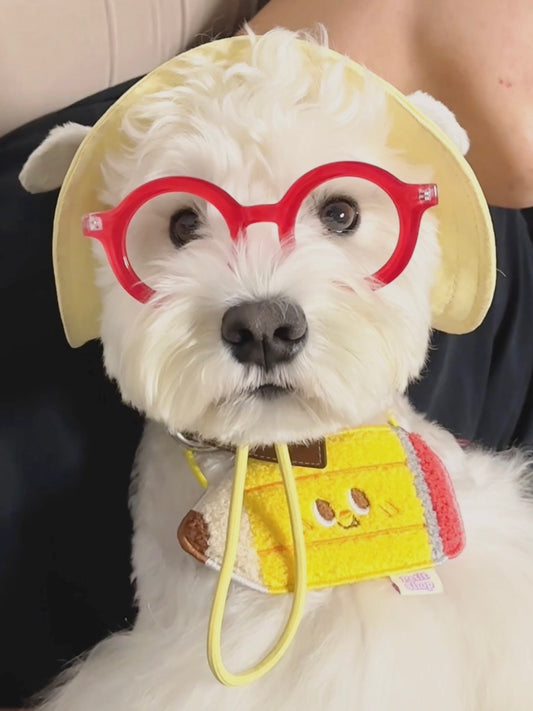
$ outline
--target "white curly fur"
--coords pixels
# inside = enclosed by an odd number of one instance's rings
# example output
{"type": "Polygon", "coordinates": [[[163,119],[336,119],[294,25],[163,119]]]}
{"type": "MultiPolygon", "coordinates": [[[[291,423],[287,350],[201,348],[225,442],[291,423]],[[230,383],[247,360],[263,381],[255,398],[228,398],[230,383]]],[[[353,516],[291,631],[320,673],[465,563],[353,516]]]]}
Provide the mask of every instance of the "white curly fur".
{"type": "MultiPolygon", "coordinates": [[[[192,429],[212,438],[253,441],[310,437],[363,421],[384,410],[393,391],[403,391],[409,379],[419,372],[425,354],[430,317],[429,289],[439,254],[431,215],[424,217],[423,235],[412,263],[393,285],[373,292],[363,277],[380,241],[386,243],[396,231],[396,220],[368,200],[356,240],[326,239],[315,215],[306,215],[296,227],[297,250],[282,256],[274,228],[267,224],[252,226],[247,240],[235,247],[216,215],[209,216],[208,238],[174,252],[167,236],[168,222],[153,215],[143,222],[143,235],[150,227],[151,243],[160,238],[159,269],[149,282],[157,287],[159,308],[132,303],[104,264],[101,282],[104,292],[102,330],[107,370],[116,378],[126,399],[173,430],[192,429]],[[280,295],[301,304],[309,323],[309,341],[299,360],[268,375],[270,381],[295,387],[295,396],[274,406],[241,395],[266,377],[257,369],[243,370],[220,341],[220,320],[227,307],[239,301],[274,298],[280,295]],[[374,377],[367,377],[370,362],[374,377]]],[[[287,33],[278,33],[252,43],[249,62],[227,68],[223,63],[207,68],[197,61],[184,85],[158,94],[132,111],[122,125],[131,150],[109,155],[103,168],[108,183],[103,199],[112,206],[143,181],[171,174],[203,178],[220,185],[243,205],[278,201],[295,179],[315,166],[340,159],[372,162],[411,182],[429,182],[432,170],[408,165],[386,146],[387,120],[384,93],[370,80],[359,94],[343,81],[344,64],[325,65],[319,77],[287,33]]]]}
{"type": "MultiPolygon", "coordinates": [[[[143,224],[157,244],[156,261],[148,267],[158,294],[153,302],[141,305],[120,289],[104,261],[98,277],[103,296],[102,337],[107,368],[126,400],[150,417],[138,455],[132,498],[135,529],[133,563],[139,613],[133,630],[107,638],[68,673],[42,704],[43,711],[321,711],[341,708],[356,711],[530,711],[533,707],[533,609],[533,509],[525,493],[528,465],[522,456],[462,450],[450,435],[413,412],[401,394],[423,366],[430,325],[429,295],[439,256],[436,225],[427,213],[414,257],[402,275],[390,285],[373,291],[363,277],[378,240],[388,240],[390,222],[363,199],[360,208],[369,210],[354,238],[327,237],[311,210],[297,224],[296,249],[283,254],[273,225],[255,225],[236,247],[215,215],[208,215],[205,236],[176,251],[169,248],[164,221],[143,224]],[[205,655],[206,627],[216,576],[181,550],[176,541],[176,526],[202,493],[185,462],[182,449],[167,431],[187,430],[233,442],[307,439],[347,426],[383,421],[390,407],[405,428],[419,432],[441,457],[454,481],[468,536],[465,553],[439,568],[445,593],[426,597],[401,597],[386,579],[310,593],[303,619],[290,651],[270,674],[245,689],[224,688],[210,676],[205,655]],[[297,358],[265,375],[259,368],[240,365],[220,340],[221,317],[228,307],[245,299],[289,298],[303,307],[309,326],[309,340],[297,358]],[[293,394],[266,401],[248,392],[266,381],[293,387],[293,394]]],[[[195,62],[184,85],[152,97],[124,119],[123,131],[133,148],[108,156],[103,168],[106,181],[105,200],[113,206],[135,187],[157,176],[186,174],[218,183],[243,204],[277,201],[296,178],[314,166],[343,158],[376,163],[410,182],[431,180],[431,169],[413,166],[388,148],[386,104],[370,78],[360,94],[343,84],[343,64],[311,67],[288,32],[277,30],[261,38],[251,36],[248,60],[232,68],[195,62]]],[[[244,669],[264,653],[278,633],[290,601],[286,596],[272,597],[236,585],[230,592],[224,627],[224,654],[231,669],[244,669]]],[[[199,457],[209,481],[231,476],[231,455],[217,453],[199,457]]]]}

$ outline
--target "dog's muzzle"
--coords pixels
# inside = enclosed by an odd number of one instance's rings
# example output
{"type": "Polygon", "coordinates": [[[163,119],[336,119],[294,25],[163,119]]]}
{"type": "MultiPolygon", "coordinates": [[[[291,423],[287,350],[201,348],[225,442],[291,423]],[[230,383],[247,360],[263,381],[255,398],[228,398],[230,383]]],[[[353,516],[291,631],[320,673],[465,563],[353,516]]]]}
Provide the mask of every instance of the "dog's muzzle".
{"type": "Polygon", "coordinates": [[[229,348],[234,358],[242,364],[255,364],[267,371],[272,369],[277,364],[290,362],[304,348],[308,332],[307,320],[301,307],[295,303],[287,300],[276,299],[260,301],[243,302],[228,309],[222,318],[221,333],[222,340],[229,348]]]}

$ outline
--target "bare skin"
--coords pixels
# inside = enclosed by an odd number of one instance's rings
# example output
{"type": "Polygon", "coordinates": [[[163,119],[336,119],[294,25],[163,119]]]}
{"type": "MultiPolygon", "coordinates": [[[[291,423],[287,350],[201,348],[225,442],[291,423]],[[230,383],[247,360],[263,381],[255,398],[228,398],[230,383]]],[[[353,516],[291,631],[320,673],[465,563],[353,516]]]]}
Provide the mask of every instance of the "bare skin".
{"type": "Polygon", "coordinates": [[[468,158],[491,204],[515,208],[533,206],[533,6],[530,0],[439,0],[328,0],[271,0],[250,23],[258,34],[278,25],[294,29],[310,29],[319,22],[327,26],[331,47],[364,64],[406,93],[422,88],[448,105],[468,132],[472,144],[468,158]]]}

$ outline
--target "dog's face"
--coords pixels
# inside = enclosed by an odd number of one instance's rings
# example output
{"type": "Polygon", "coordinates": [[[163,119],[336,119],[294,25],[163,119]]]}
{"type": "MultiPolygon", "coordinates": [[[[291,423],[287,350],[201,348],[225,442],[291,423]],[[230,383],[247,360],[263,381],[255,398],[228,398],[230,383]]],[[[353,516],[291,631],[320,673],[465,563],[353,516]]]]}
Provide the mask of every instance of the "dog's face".
{"type": "MultiPolygon", "coordinates": [[[[391,254],[398,235],[398,216],[384,192],[359,178],[338,178],[314,189],[298,209],[291,246],[281,244],[276,225],[265,221],[251,225],[235,240],[222,217],[213,206],[190,195],[165,195],[144,206],[129,226],[129,254],[139,275],[156,291],[148,303],[137,302],[118,285],[103,256],[99,280],[103,294],[102,336],[107,370],[117,380],[125,399],[174,431],[182,430],[225,441],[259,443],[302,440],[361,423],[382,412],[422,367],[430,324],[430,291],[439,256],[435,225],[429,213],[424,216],[416,250],[406,270],[392,283],[376,289],[369,278],[391,254]]],[[[110,156],[104,168],[107,204],[116,205],[135,187],[160,176],[191,176],[215,183],[243,205],[276,203],[303,173],[323,164],[341,160],[363,161],[383,167],[405,182],[428,182],[431,171],[412,168],[387,147],[387,118],[384,98],[372,82],[359,94],[347,88],[340,66],[313,67],[306,62],[293,38],[274,36],[243,65],[192,68],[188,82],[149,100],[127,118],[123,129],[134,149],[110,156]]]]}

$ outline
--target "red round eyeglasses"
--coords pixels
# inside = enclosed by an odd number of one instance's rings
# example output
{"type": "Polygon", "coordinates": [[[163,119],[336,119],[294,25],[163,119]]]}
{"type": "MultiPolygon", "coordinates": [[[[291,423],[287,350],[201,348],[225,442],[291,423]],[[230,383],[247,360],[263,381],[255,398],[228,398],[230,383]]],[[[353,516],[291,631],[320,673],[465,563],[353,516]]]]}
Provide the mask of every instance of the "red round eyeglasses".
{"type": "Polygon", "coordinates": [[[111,210],[87,214],[81,219],[84,236],[96,238],[103,246],[109,263],[119,283],[132,297],[144,303],[154,294],[154,290],[140,279],[131,264],[127,251],[127,234],[129,225],[136,214],[148,201],[168,193],[184,193],[205,200],[217,209],[227,224],[231,238],[235,241],[241,237],[249,225],[262,222],[276,223],[281,245],[293,243],[296,220],[302,204],[312,191],[328,181],[340,178],[360,178],[374,184],[386,193],[396,208],[399,231],[397,243],[390,257],[378,270],[369,277],[375,286],[383,286],[397,278],[409,263],[417,241],[421,218],[424,211],[438,203],[437,185],[431,183],[421,184],[405,183],[384,169],[368,163],[352,161],[339,161],[317,167],[304,174],[293,183],[278,203],[242,206],[220,187],[202,179],[192,177],[172,176],[155,179],[135,189],[117,206],[111,210]]]}

